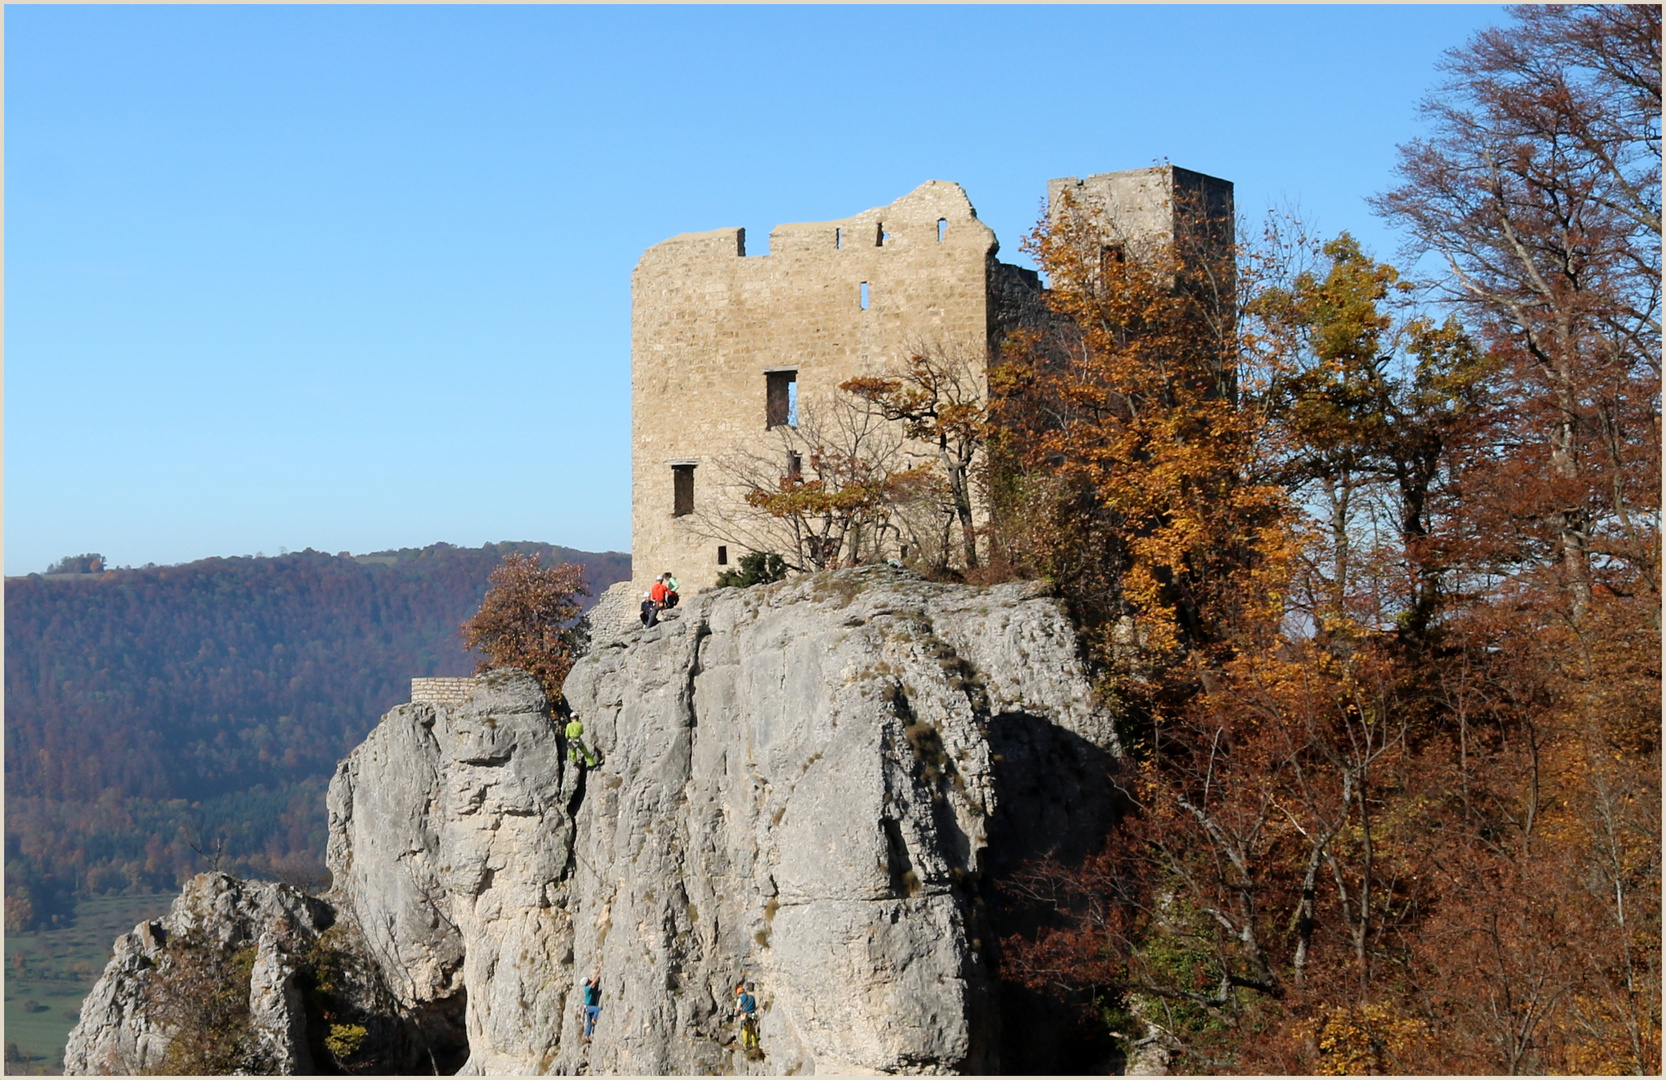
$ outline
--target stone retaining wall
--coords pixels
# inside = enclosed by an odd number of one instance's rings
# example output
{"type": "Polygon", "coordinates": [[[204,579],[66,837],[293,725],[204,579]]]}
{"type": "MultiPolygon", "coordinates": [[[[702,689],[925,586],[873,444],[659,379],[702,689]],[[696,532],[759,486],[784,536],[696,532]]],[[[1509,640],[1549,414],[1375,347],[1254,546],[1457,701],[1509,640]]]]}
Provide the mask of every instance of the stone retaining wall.
{"type": "Polygon", "coordinates": [[[477,677],[424,677],[411,679],[411,703],[449,704],[459,704],[474,691],[478,683],[477,677]]]}

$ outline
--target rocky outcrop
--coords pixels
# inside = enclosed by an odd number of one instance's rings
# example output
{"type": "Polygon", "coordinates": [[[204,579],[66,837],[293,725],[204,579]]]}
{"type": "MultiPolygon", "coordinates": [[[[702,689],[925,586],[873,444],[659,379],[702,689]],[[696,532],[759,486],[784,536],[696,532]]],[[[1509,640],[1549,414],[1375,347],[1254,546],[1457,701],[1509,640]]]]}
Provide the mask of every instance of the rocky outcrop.
{"type": "Polygon", "coordinates": [[[461,1014],[470,1073],[987,1072],[1027,1064],[1023,1041],[1046,1042],[1044,1024],[1002,1029],[1009,996],[995,977],[988,880],[1040,852],[1079,853],[1093,846],[1117,813],[1108,773],[1118,753],[1111,718],[1096,705],[1060,604],[1035,585],[939,586],[882,566],[700,594],[647,631],[615,619],[592,629],[592,647],[567,680],[565,695],[602,760],[594,768],[575,766],[533,680],[514,671],[488,675],[463,704],[398,706],[341,765],[329,791],[331,891],[325,899],[402,1015],[461,1014]],[[761,1008],[761,1053],[746,1054],[734,1040],[733,986],[751,983],[761,1008]],[[592,1039],[584,1039],[579,984],[599,975],[603,1008],[592,1039]]]}
{"type": "Polygon", "coordinates": [[[563,908],[572,875],[573,819],[563,784],[576,780],[563,766],[558,736],[536,682],[520,672],[494,672],[481,678],[475,694],[458,706],[408,705],[395,708],[339,768],[330,788],[328,863],[335,877],[329,897],[361,930],[365,946],[403,1006],[410,1008],[467,994],[468,1072],[547,1072],[567,995],[570,932],[563,908]]]}
{"type": "Polygon", "coordinates": [[[182,1063],[168,1057],[170,1041],[164,1027],[170,1004],[189,1005],[179,996],[156,993],[169,980],[196,979],[197,974],[181,971],[187,964],[206,968],[235,954],[253,950],[247,977],[248,1028],[240,1033],[247,1072],[273,1074],[303,1074],[315,1071],[307,1040],[304,1006],[296,982],[299,958],[310,952],[332,920],[327,905],[287,885],[242,881],[213,872],[191,880],[163,919],[139,924],[134,931],[118,938],[104,974],[82,1006],[80,1020],[69,1036],[64,1059],[66,1075],[169,1072],[182,1063]]]}
{"type": "Polygon", "coordinates": [[[617,641],[642,628],[640,617],[640,605],[646,594],[629,580],[617,582],[605,589],[586,613],[585,618],[591,641],[617,641]]]}

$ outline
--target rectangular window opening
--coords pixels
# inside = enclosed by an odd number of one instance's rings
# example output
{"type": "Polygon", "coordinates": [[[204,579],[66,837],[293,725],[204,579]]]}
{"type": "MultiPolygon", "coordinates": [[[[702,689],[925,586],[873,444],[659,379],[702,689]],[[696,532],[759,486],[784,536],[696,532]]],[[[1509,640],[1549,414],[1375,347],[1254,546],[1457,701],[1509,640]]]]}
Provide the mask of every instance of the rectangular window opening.
{"type": "Polygon", "coordinates": [[[938,242],[943,242],[946,232],[947,222],[945,218],[939,218],[937,222],[937,238],[938,242]]]}
{"type": "Polygon", "coordinates": [[[900,550],[900,558],[903,560],[907,560],[909,553],[909,549],[908,545],[901,545],[900,550]]]}
{"type": "Polygon", "coordinates": [[[717,548],[717,565],[727,565],[728,562],[727,549],[725,545],[719,545],[717,548]]]}
{"type": "Polygon", "coordinates": [[[766,372],[766,428],[797,425],[797,382],[795,369],[766,372]]]}
{"type": "Polygon", "coordinates": [[[801,479],[802,473],[802,464],[801,455],[795,451],[789,451],[787,455],[787,477],[791,479],[801,479]]]}
{"type": "Polygon", "coordinates": [[[876,226],[876,246],[883,246],[888,235],[885,231],[882,222],[876,226]]]}
{"type": "Polygon", "coordinates": [[[1122,244],[1103,245],[1101,252],[1101,276],[1109,276],[1113,273],[1112,268],[1123,264],[1126,259],[1125,249],[1122,244]]]}
{"type": "Polygon", "coordinates": [[[868,282],[861,282],[860,287],[860,309],[867,310],[870,304],[869,287],[868,282]]]}
{"type": "Polygon", "coordinates": [[[673,516],[686,516],[694,511],[694,464],[680,464],[672,466],[674,477],[674,497],[673,516]]]}
{"type": "Polygon", "coordinates": [[[835,228],[835,249],[842,249],[842,228],[835,228]]]}

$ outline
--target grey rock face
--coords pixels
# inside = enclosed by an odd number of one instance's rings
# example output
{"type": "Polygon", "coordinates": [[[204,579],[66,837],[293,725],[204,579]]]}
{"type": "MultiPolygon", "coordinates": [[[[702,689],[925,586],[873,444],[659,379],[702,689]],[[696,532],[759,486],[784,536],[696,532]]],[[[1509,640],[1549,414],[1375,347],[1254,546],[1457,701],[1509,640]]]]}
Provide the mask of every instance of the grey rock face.
{"type": "Polygon", "coordinates": [[[758,983],[768,1071],[988,1071],[996,1066],[987,933],[968,887],[985,869],[991,823],[999,802],[991,729],[1021,715],[1109,750],[1115,743],[1109,718],[1094,710],[1071,630],[1055,604],[1027,585],[981,590],[931,585],[878,567],[700,596],[684,609],[681,619],[643,632],[629,646],[599,649],[576,668],[565,690],[606,756],[576,813],[579,868],[571,895],[576,970],[600,969],[612,1003],[588,1049],[570,1016],[558,1062],[602,1072],[696,1072],[747,1068],[727,1045],[724,1019],[734,982],[743,976],[758,983]]]}
{"type": "Polygon", "coordinates": [[[875,567],[697,596],[657,628],[603,632],[567,681],[566,695],[603,763],[587,771],[568,764],[529,678],[503,673],[462,707],[401,706],[342,766],[330,792],[333,891],[409,1004],[468,990],[469,1072],[941,1072],[996,1069],[999,1026],[989,967],[991,939],[976,888],[992,861],[1089,841],[1110,816],[1103,774],[1116,749],[1111,719],[1094,706],[1073,634],[1057,603],[1025,584],[983,590],[928,584],[906,574],[875,567]],[[764,1058],[750,1061],[735,1044],[733,985],[742,978],[757,986],[764,1058]],[[592,1041],[584,1040],[580,982],[599,973],[604,1007],[592,1041]]]}
{"type": "Polygon", "coordinates": [[[635,588],[629,580],[615,583],[602,592],[586,615],[589,625],[592,647],[627,639],[632,633],[641,631],[640,610],[642,590],[635,588]]]}
{"type": "MultiPolygon", "coordinates": [[[[1112,719],[1096,706],[1062,607],[1032,584],[974,588],[929,584],[906,572],[865,568],[695,596],[654,628],[609,623],[571,673],[564,693],[602,759],[593,769],[574,765],[535,681],[516,671],[488,674],[462,704],[397,706],[339,767],[328,796],[331,891],[319,904],[341,920],[331,940],[350,941],[400,1018],[463,1015],[469,1074],[628,1073],[990,1072],[1033,1064],[1001,1026],[1013,1007],[994,977],[988,879],[1041,852],[1078,853],[1094,848],[1116,813],[1108,773],[1118,754],[1112,719]],[[733,987],[746,980],[760,1004],[761,1055],[738,1045],[733,987]],[[584,1039],[581,982],[599,975],[603,1006],[592,1040],[584,1039]]],[[[127,936],[89,1005],[70,1060],[89,1072],[108,1062],[129,1071],[158,1061],[157,1033],[144,1025],[140,936],[127,936]]],[[[267,915],[249,916],[236,932],[261,945],[250,999],[276,1072],[308,1069],[282,943],[266,944],[267,915]]],[[[1013,1030],[1044,1041],[1046,1025],[1019,1009],[1013,1030]]]]}
{"type": "Polygon", "coordinates": [[[328,863],[334,875],[330,896],[344,917],[356,923],[386,982],[407,1009],[467,992],[466,1019],[471,1072],[526,1072],[549,1064],[543,1032],[557,1029],[568,982],[553,975],[565,962],[569,933],[559,899],[571,859],[572,821],[564,805],[559,740],[536,681],[517,671],[484,675],[475,694],[458,706],[409,705],[397,707],[340,766],[330,788],[328,863]]]}
{"type": "Polygon", "coordinates": [[[170,973],[169,941],[187,939],[226,951],[256,946],[248,996],[254,1037],[251,1055],[255,1071],[276,1074],[308,1073],[314,1070],[305,1035],[305,1014],[295,978],[295,958],[310,949],[329,922],[327,906],[287,885],[241,881],[215,872],[191,880],[163,919],[142,924],[116,940],[112,959],[82,1007],[80,1020],[69,1036],[65,1056],[65,1075],[132,1074],[163,1066],[170,1039],[157,1018],[149,991],[155,980],[170,973]]]}

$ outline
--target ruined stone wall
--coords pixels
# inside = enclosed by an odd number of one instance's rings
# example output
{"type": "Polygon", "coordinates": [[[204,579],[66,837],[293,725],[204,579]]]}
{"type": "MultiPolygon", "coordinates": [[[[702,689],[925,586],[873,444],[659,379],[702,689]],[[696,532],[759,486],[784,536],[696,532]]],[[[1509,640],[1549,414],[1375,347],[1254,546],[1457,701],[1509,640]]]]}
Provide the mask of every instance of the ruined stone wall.
{"type": "MultiPolygon", "coordinates": [[[[724,490],[715,462],[738,451],[776,453],[781,438],[766,429],[766,374],[773,369],[796,370],[799,407],[812,410],[835,394],[838,384],[857,375],[876,374],[916,344],[983,351],[991,331],[989,280],[997,241],[957,184],[931,180],[892,204],[836,221],[778,226],[771,233],[769,255],[745,256],[744,230],[731,229],[680,235],[648,249],[633,275],[633,569],[642,589],[662,571],[673,570],[686,593],[712,585],[719,571],[718,545],[701,521],[738,502],[738,492],[724,490]],[[674,515],[674,465],[693,465],[695,514],[674,515]],[[862,307],[862,283],[867,283],[867,308],[862,307]]],[[[733,566],[745,548],[726,545],[733,566]]]]}
{"type": "MultiPolygon", "coordinates": [[[[842,220],[777,226],[771,233],[769,255],[746,256],[745,230],[732,228],[676,236],[645,251],[633,275],[632,407],[632,589],[643,590],[661,573],[670,569],[688,594],[712,585],[724,565],[734,566],[749,547],[765,551],[769,544],[747,544],[741,491],[723,464],[748,454],[786,466],[786,444],[767,424],[769,373],[795,371],[800,410],[824,409],[845,379],[880,373],[918,347],[937,348],[990,359],[1011,329],[1046,329],[1058,321],[1045,307],[1036,273],[996,261],[997,237],[980,220],[959,184],[931,180],[895,202],[842,220]],[[678,506],[677,471],[685,473],[684,504],[678,506]],[[692,512],[686,502],[688,470],[692,469],[692,512]]],[[[1170,165],[1050,181],[1049,204],[1057,208],[1067,190],[1080,207],[1107,222],[1105,242],[1137,245],[1176,235],[1177,205],[1203,207],[1231,242],[1232,184],[1170,165]]]]}

